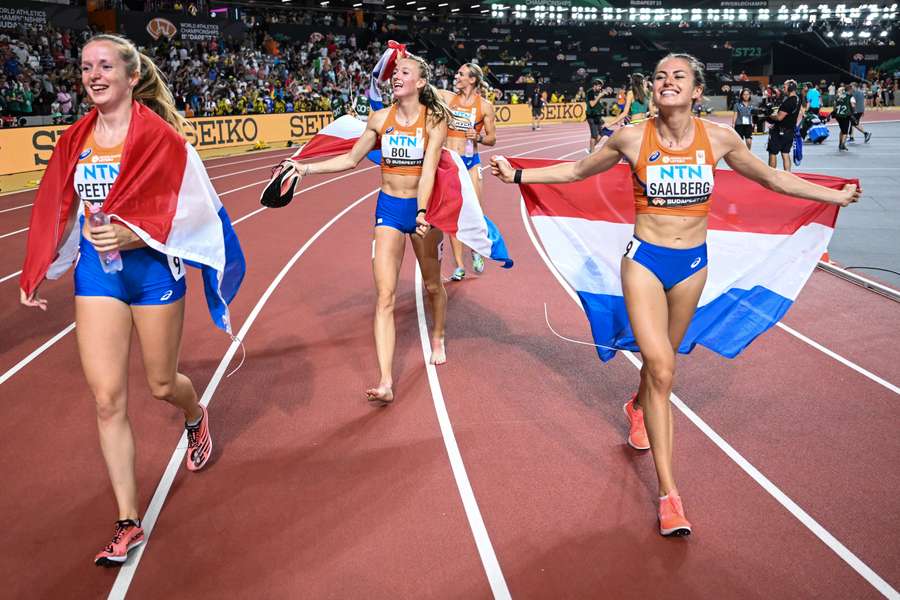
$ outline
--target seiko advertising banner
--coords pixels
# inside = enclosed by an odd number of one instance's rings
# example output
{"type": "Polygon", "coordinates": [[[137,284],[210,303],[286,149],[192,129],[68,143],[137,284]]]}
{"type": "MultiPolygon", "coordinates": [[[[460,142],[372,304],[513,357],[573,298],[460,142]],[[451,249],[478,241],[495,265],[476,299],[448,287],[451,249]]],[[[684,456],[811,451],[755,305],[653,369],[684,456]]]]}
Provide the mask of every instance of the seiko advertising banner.
{"type": "Polygon", "coordinates": [[[88,25],[87,13],[84,7],[76,7],[65,5],[40,3],[21,0],[3,0],[0,4],[0,30],[13,30],[21,27],[42,29],[50,25],[57,27],[76,29],[85,29],[88,25]]]}
{"type": "Polygon", "coordinates": [[[167,39],[194,43],[223,38],[242,39],[246,36],[246,27],[243,23],[221,19],[197,17],[179,14],[132,12],[119,12],[118,19],[127,36],[139,44],[147,44],[162,39],[167,39]]]}

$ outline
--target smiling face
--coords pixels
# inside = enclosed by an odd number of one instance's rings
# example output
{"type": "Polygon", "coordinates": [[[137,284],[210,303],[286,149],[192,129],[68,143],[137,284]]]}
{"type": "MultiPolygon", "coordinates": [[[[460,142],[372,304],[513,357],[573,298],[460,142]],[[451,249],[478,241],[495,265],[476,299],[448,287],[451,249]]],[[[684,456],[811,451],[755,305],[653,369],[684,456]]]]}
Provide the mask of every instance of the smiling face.
{"type": "Polygon", "coordinates": [[[751,100],[751,94],[750,90],[745,88],[741,92],[740,98],[742,102],[748,102],[748,104],[751,100]]]}
{"type": "Polygon", "coordinates": [[[462,91],[472,87],[474,83],[475,78],[472,74],[469,68],[464,65],[457,70],[454,76],[454,86],[458,91],[462,91]]]}
{"type": "Polygon", "coordinates": [[[82,50],[82,83],[92,102],[99,108],[117,106],[121,101],[130,100],[132,90],[137,83],[139,76],[137,72],[130,74],[126,73],[126,66],[117,47],[109,41],[98,41],[87,44],[82,50]]]}
{"type": "Polygon", "coordinates": [[[424,88],[426,83],[422,76],[421,67],[415,60],[409,59],[399,59],[396,64],[391,81],[394,97],[398,99],[409,96],[418,96],[420,89],[424,88]]]}
{"type": "Polygon", "coordinates": [[[660,63],[654,75],[653,86],[653,98],[657,106],[662,107],[691,106],[693,101],[701,97],[703,88],[696,84],[692,68],[687,60],[680,58],[670,58],[660,63]]]}

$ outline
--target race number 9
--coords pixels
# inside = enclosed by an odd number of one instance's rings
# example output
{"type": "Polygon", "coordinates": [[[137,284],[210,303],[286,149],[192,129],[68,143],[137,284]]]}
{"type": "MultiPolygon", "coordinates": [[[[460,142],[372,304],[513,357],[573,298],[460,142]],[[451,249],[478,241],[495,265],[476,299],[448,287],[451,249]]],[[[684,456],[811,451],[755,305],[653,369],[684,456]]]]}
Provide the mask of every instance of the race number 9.
{"type": "Polygon", "coordinates": [[[184,277],[185,272],[183,262],[181,258],[176,256],[168,255],[167,254],[167,258],[170,269],[174,279],[177,281],[184,277]]]}

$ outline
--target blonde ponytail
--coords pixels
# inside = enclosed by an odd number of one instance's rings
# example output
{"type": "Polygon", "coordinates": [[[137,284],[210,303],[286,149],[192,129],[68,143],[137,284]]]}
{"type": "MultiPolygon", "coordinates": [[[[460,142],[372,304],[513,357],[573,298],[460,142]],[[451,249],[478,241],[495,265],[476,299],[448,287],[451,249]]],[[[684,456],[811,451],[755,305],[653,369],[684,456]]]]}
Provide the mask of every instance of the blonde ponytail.
{"type": "Polygon", "coordinates": [[[135,73],[139,74],[138,82],[132,92],[132,97],[155,112],[175,129],[184,138],[188,121],[177,112],[173,96],[163,75],[151,58],[138,51],[135,45],[129,40],[121,36],[109,34],[100,34],[89,39],[84,46],[94,42],[104,42],[109,43],[116,47],[125,66],[126,73],[130,75],[135,73]]]}
{"type": "Polygon", "coordinates": [[[140,63],[140,78],[133,91],[133,98],[150,108],[172,126],[180,135],[184,136],[188,121],[177,111],[172,93],[163,74],[152,60],[145,54],[138,52],[140,63]]]}

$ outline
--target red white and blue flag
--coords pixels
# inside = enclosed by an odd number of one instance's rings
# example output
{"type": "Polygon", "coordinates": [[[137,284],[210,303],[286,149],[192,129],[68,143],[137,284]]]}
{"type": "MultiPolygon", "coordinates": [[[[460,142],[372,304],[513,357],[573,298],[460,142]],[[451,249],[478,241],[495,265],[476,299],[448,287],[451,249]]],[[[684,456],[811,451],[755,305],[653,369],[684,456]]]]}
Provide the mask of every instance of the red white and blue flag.
{"type": "MultiPolygon", "coordinates": [[[[732,171],[717,169],[708,230],[708,278],[696,312],[678,351],[688,354],[698,343],[730,359],[736,356],[756,338],[785,316],[829,244],[838,214],[838,206],[795,198],[772,192],[732,171]]],[[[620,275],[620,262],[633,232],[634,213],[631,171],[629,165],[621,164],[606,172],[572,184],[524,184],[520,186],[530,218],[553,264],[579,296],[591,327],[594,341],[598,346],[638,351],[625,308],[620,275]]],[[[858,181],[820,175],[800,174],[804,179],[834,189],[858,181]]],[[[513,168],[543,167],[564,161],[509,158],[513,168]]],[[[610,360],[616,353],[608,348],[597,348],[602,361],[610,360]]]]}
{"type": "MultiPolygon", "coordinates": [[[[513,266],[501,234],[497,228],[483,213],[469,174],[457,153],[443,149],[437,170],[426,219],[430,224],[446,233],[456,236],[461,242],[482,255],[502,263],[505,269],[513,266]]],[[[346,114],[334,121],[321,130],[293,156],[293,160],[319,158],[348,152],[365,131],[366,123],[346,114]]],[[[375,161],[370,152],[370,159],[379,164],[381,159],[375,161]]]]}
{"type": "MultiPolygon", "coordinates": [[[[112,219],[126,225],[150,247],[173,258],[173,275],[181,262],[201,269],[209,312],[216,326],[231,333],[228,305],[237,293],[245,272],[244,256],[228,215],[211,183],[198,153],[161,118],[141,103],[134,101],[131,122],[122,155],[121,171],[102,207],[112,219]]],[[[80,203],[76,197],[74,186],[75,167],[80,153],[96,122],[97,112],[93,110],[67,130],[59,140],[41,182],[31,216],[26,257],[19,286],[30,295],[45,278],[58,279],[76,260],[81,230],[77,223],[80,203]]]]}
{"type": "Polygon", "coordinates": [[[367,96],[369,103],[370,111],[380,110],[384,106],[381,91],[381,85],[391,77],[397,60],[406,54],[406,45],[397,42],[393,40],[389,40],[387,49],[385,50],[373,69],[369,84],[367,91],[367,96]]]}

